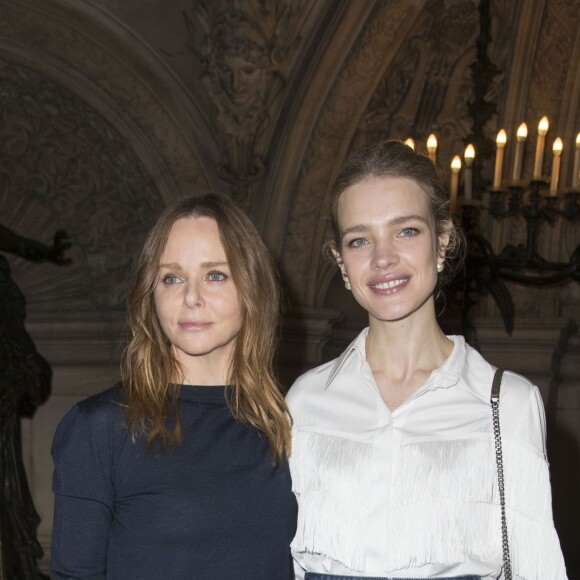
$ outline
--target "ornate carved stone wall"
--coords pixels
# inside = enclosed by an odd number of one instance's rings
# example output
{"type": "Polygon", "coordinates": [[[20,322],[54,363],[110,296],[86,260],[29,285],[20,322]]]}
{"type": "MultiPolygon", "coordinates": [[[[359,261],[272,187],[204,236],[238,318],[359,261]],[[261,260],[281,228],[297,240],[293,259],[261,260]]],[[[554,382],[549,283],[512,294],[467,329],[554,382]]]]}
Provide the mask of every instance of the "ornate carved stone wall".
{"type": "Polygon", "coordinates": [[[267,149],[274,129],[288,75],[299,51],[304,27],[310,16],[318,10],[316,4],[305,0],[256,2],[245,0],[234,2],[200,1],[191,3],[191,8],[183,13],[188,30],[191,48],[202,68],[201,76],[214,109],[212,120],[217,131],[221,155],[217,170],[218,175],[227,182],[235,198],[247,207],[252,186],[265,176],[267,149]]]}
{"type": "Polygon", "coordinates": [[[423,4],[391,0],[376,4],[373,10],[367,17],[367,24],[359,33],[355,28],[355,42],[348,40],[353,46],[344,63],[336,70],[336,78],[322,106],[306,147],[295,185],[281,260],[288,275],[289,292],[292,296],[314,306],[316,297],[320,290],[320,281],[328,277],[328,266],[321,261],[320,250],[324,236],[324,220],[321,216],[328,187],[346,155],[359,119],[386,69],[415,20],[423,4]]]}
{"type": "Polygon", "coordinates": [[[0,58],[0,97],[2,104],[0,138],[0,160],[2,222],[30,237],[43,238],[57,227],[66,228],[73,242],[71,267],[56,269],[48,265],[44,267],[14,259],[15,276],[29,297],[29,311],[33,304],[42,304],[42,310],[85,311],[122,308],[127,278],[145,232],[163,207],[163,201],[150,175],[119,133],[88,104],[57,83],[16,62],[0,58]]]}
{"type": "Polygon", "coordinates": [[[166,201],[200,187],[211,188],[211,179],[204,164],[212,152],[213,134],[205,122],[205,115],[171,72],[141,39],[137,37],[125,26],[95,5],[87,2],[61,2],[57,0],[3,0],[0,4],[0,53],[56,80],[93,106],[119,131],[138,154],[166,201]]]}

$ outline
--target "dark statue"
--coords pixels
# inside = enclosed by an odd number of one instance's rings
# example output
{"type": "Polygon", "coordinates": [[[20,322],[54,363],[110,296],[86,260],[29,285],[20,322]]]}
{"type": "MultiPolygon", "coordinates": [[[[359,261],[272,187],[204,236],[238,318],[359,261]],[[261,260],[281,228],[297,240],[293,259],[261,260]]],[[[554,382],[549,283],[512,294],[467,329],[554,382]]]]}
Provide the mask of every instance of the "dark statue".
{"type": "MultiPolygon", "coordinates": [[[[38,352],[24,325],[25,311],[25,298],[11,278],[9,264],[5,257],[0,254],[0,484],[1,488],[0,505],[0,580],[28,580],[49,579],[38,568],[38,560],[44,554],[36,537],[36,531],[40,519],[34,507],[26,477],[22,456],[21,433],[21,417],[31,418],[38,407],[48,400],[51,388],[52,371],[48,363],[38,352]]],[[[0,224],[0,251],[8,252],[32,262],[49,261],[63,266],[71,262],[63,255],[71,245],[66,233],[61,230],[56,232],[53,245],[49,246],[18,235],[0,224]]]]}

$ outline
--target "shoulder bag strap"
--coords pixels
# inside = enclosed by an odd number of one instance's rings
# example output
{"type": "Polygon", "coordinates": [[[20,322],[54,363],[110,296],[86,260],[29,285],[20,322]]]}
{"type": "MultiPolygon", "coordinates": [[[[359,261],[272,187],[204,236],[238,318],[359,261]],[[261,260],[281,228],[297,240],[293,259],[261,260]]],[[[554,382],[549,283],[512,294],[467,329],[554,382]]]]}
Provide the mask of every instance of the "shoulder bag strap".
{"type": "Polygon", "coordinates": [[[501,514],[502,547],[503,557],[503,571],[505,580],[512,580],[511,564],[508,539],[505,502],[505,490],[502,449],[499,416],[499,405],[501,382],[504,370],[497,369],[494,376],[491,394],[491,402],[495,447],[499,496],[500,500],[501,514]]]}

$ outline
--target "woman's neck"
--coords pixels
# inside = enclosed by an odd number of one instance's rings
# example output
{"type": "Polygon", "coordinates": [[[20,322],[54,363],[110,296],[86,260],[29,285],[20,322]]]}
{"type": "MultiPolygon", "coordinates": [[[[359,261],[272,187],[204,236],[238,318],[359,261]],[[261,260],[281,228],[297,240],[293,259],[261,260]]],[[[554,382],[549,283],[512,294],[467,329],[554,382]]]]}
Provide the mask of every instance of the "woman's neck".
{"type": "Polygon", "coordinates": [[[202,386],[223,385],[230,384],[231,380],[230,365],[230,360],[220,356],[214,357],[211,353],[200,356],[195,356],[187,355],[177,356],[177,360],[181,367],[181,375],[176,382],[183,384],[197,385],[202,386]]]}
{"type": "Polygon", "coordinates": [[[366,341],[366,358],[373,372],[379,372],[386,376],[402,381],[413,376],[418,372],[421,374],[428,373],[442,365],[449,356],[453,348],[453,343],[444,334],[434,317],[416,321],[406,320],[389,322],[379,321],[375,319],[370,319],[368,335],[366,341]]]}
{"type": "Polygon", "coordinates": [[[444,334],[438,325],[433,314],[432,320],[427,319],[422,323],[412,323],[408,320],[395,322],[386,322],[371,319],[366,342],[366,358],[384,403],[393,412],[427,381],[432,371],[442,366],[453,350],[453,343],[444,334]]]}

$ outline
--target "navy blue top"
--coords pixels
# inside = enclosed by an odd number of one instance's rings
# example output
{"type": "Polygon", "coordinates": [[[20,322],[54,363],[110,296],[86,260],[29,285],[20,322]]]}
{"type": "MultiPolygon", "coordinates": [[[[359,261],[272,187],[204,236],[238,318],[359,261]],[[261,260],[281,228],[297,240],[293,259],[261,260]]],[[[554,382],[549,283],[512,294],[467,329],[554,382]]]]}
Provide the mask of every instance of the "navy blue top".
{"type": "Polygon", "coordinates": [[[148,453],[143,437],[133,442],[126,428],[119,404],[121,393],[116,387],[81,402],[71,409],[58,426],[52,450],[55,467],[53,489],[56,496],[52,545],[51,572],[56,579],[94,580],[289,580],[294,578],[289,546],[296,529],[297,505],[292,493],[288,465],[273,466],[268,441],[264,435],[235,421],[226,402],[226,386],[182,386],[179,406],[182,429],[182,444],[161,453],[148,453]]]}

